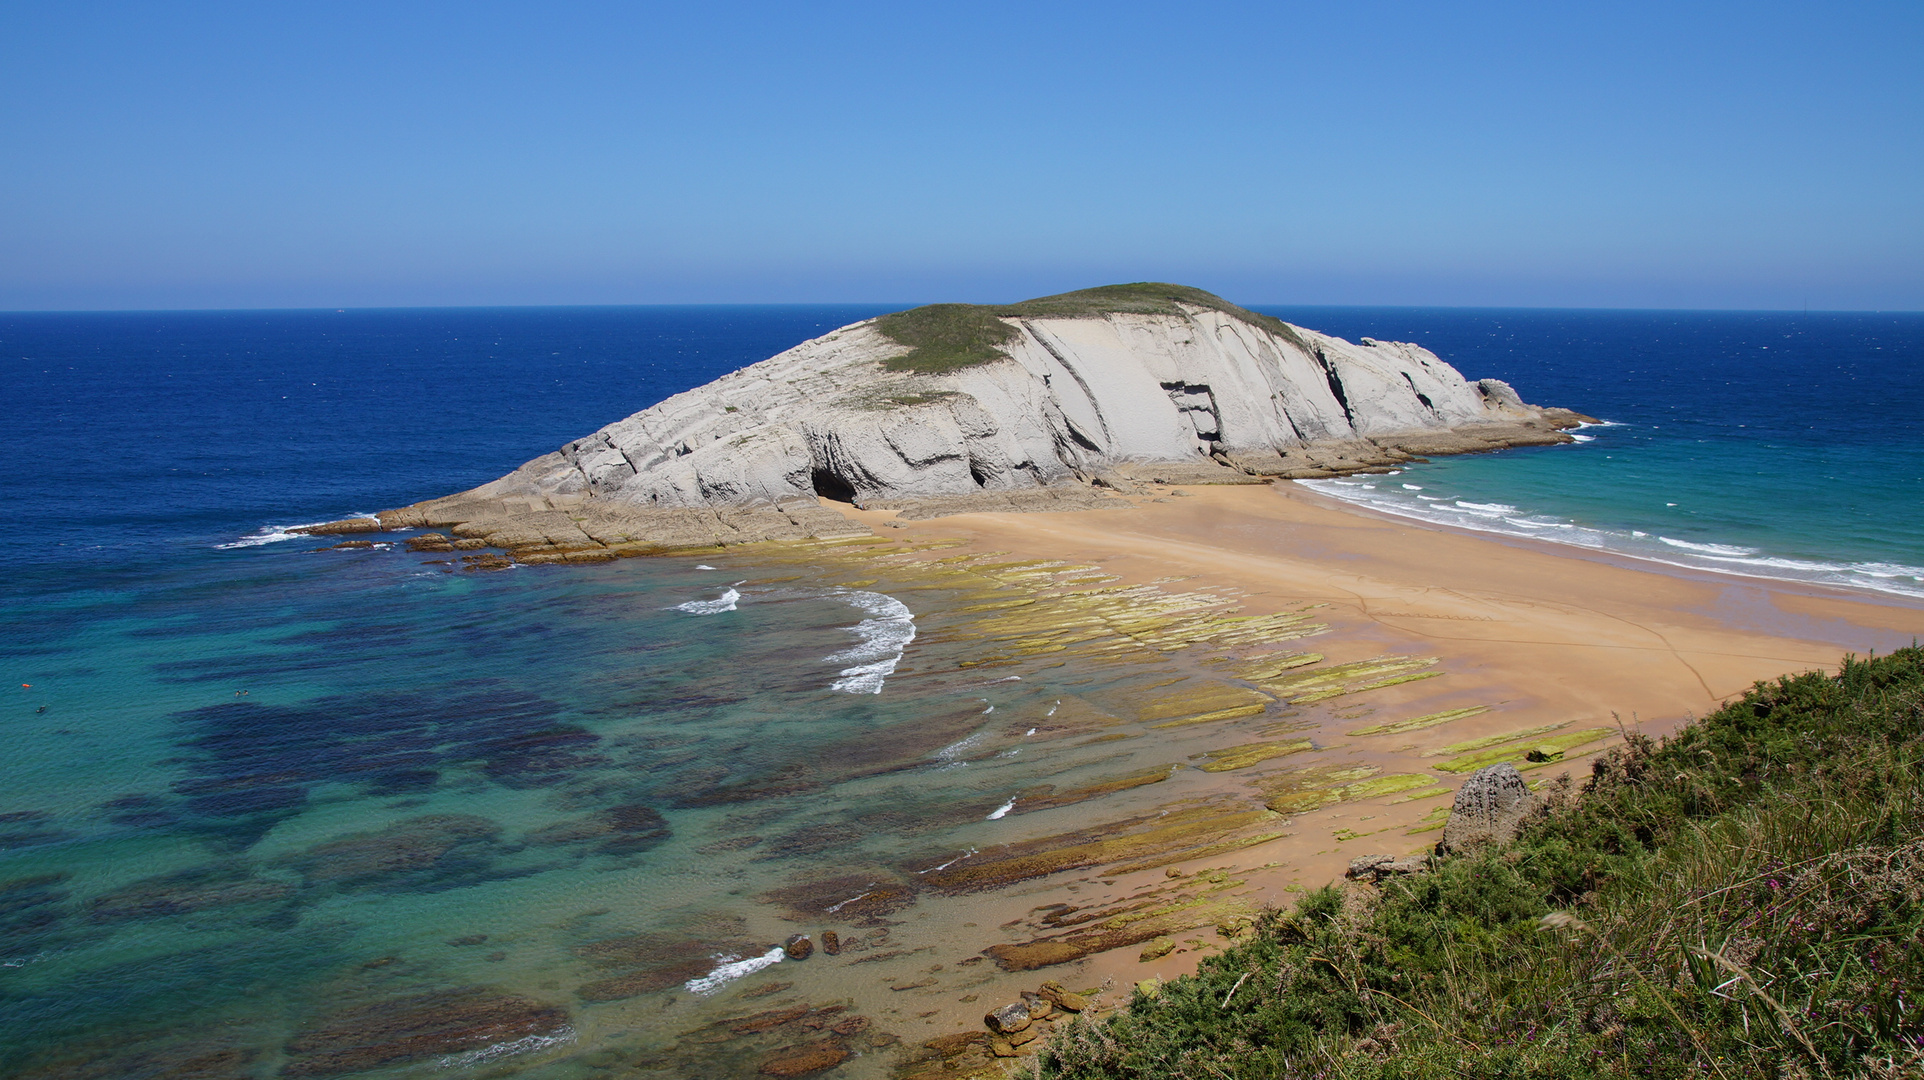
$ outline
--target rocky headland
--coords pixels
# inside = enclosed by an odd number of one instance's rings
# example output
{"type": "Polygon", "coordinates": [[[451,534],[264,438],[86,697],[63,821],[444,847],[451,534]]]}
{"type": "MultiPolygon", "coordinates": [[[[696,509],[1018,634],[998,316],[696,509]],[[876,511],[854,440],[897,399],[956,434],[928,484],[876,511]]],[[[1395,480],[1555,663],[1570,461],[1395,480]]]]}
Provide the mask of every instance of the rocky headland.
{"type": "Polygon", "coordinates": [[[1356,344],[1248,311],[1198,289],[1142,282],[1096,288],[1002,306],[937,304],[857,322],[633,414],[470,491],[306,530],[329,534],[420,528],[450,530],[414,538],[416,550],[504,549],[521,562],[582,561],[753,541],[860,536],[869,529],[832,508],[835,502],[922,518],[957,512],[1092,509],[1115,505],[1146,482],[1192,484],[1251,483],[1389,469],[1425,456],[1564,442],[1585,417],[1568,410],[1527,405],[1505,382],[1468,379],[1421,346],[1365,339],[1356,344]]]}

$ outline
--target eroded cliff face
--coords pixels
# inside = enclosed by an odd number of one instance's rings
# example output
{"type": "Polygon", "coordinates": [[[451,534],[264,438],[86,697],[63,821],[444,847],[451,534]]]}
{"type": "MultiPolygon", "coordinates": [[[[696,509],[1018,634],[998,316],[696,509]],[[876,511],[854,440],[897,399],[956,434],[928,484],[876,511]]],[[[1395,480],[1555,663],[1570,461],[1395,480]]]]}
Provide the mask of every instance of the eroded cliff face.
{"type": "Polygon", "coordinates": [[[1084,317],[1006,318],[1014,333],[995,360],[939,374],[889,371],[884,364],[908,351],[870,321],[847,326],[618,421],[472,491],[380,515],[384,525],[456,525],[456,533],[532,554],[565,554],[585,544],[730,542],[729,528],[744,539],[840,535],[857,526],[822,506],[817,497],[869,507],[907,507],[921,516],[946,510],[1073,507],[1146,478],[1181,483],[1252,482],[1261,477],[1314,477],[1393,465],[1419,455],[1566,441],[1577,414],[1526,405],[1501,381],[1472,383],[1421,346],[1365,340],[1359,345],[1286,324],[1260,325],[1228,312],[1178,304],[1175,314],[1111,313],[1084,317]]]}
{"type": "Polygon", "coordinates": [[[476,495],[581,495],[656,508],[775,503],[818,495],[858,502],[946,497],[1088,479],[1122,467],[1150,464],[1226,467],[1270,476],[1314,472],[1315,447],[1371,454],[1359,441],[1434,443],[1438,435],[1511,446],[1530,424],[1553,442],[1560,418],[1522,403],[1504,383],[1473,383],[1418,345],[1366,341],[1359,345],[1301,329],[1296,342],[1223,313],[1198,309],[1183,316],[1119,314],[1098,318],[1008,320],[1020,331],[1002,360],[939,376],[885,372],[879,363],[907,351],[866,322],[843,328],[610,425],[479,490],[476,495]]]}

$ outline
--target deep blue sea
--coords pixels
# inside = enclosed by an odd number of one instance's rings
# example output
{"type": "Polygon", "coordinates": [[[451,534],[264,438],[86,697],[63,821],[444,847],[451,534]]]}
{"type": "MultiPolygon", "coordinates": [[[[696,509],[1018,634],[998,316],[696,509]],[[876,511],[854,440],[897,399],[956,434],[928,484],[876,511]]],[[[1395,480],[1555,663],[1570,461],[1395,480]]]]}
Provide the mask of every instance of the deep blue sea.
{"type": "MultiPolygon", "coordinates": [[[[715,1010],[751,1013],[750,984],[868,1008],[882,977],[875,1031],[922,1022],[886,980],[921,978],[937,925],[959,935],[979,917],[966,904],[927,894],[892,918],[837,924],[886,964],[774,967],[769,943],[859,911],[879,879],[902,881],[1080,809],[1006,816],[1016,792],[1167,763],[1148,739],[1077,750],[1047,727],[1137,675],[1072,663],[1023,667],[1020,680],[958,667],[985,585],[738,553],[468,575],[392,548],[345,550],[282,530],[470,488],[625,414],[884,308],[850,306],[0,314],[6,425],[0,443],[0,686],[0,1074],[41,1077],[351,1075],[750,1076],[758,1050],[684,1037],[715,1010]],[[842,693],[837,675],[884,652],[900,664],[880,693],[842,693]]],[[[1318,488],[1391,513],[1734,573],[1786,577],[1872,593],[1924,596],[1924,315],[1275,308],[1273,314],[1340,336],[1418,341],[1471,376],[1508,379],[1528,401],[1571,407],[1602,420],[1573,445],[1450,459],[1318,488]]]]}

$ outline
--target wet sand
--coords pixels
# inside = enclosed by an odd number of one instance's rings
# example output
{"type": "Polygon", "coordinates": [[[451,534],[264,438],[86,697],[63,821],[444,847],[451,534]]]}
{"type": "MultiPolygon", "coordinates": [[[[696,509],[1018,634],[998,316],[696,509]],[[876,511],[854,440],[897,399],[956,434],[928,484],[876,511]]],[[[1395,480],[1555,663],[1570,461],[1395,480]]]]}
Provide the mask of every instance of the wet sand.
{"type": "MultiPolygon", "coordinates": [[[[1389,654],[1434,656],[1446,676],[1369,690],[1306,713],[1317,725],[1301,732],[1380,774],[1426,774],[1449,785],[1439,790],[1345,802],[1293,815],[1287,836],[1228,855],[1173,864],[1178,873],[1232,866],[1250,902],[1288,905],[1296,892],[1337,880],[1354,856],[1424,850],[1437,839],[1438,811],[1465,774],[1438,773],[1445,748],[1560,725],[1549,735],[1626,727],[1661,736],[1760,681],[1807,669],[1834,669],[1845,652],[1890,651],[1924,632],[1924,607],[1891,598],[1673,568],[1552,545],[1439,528],[1375,515],[1286,482],[1279,485],[1158,489],[1129,509],[1047,514],[970,514],[889,526],[894,513],[851,511],[884,536],[957,537],[1022,558],[1092,563],[1132,584],[1186,576],[1183,585],[1241,592],[1247,614],[1261,615],[1312,604],[1331,629],[1314,643],[1332,665],[1389,654]],[[1419,729],[1366,734],[1373,725],[1467,709],[1488,710],[1419,729]]],[[[1142,962],[1133,946],[1029,974],[1079,987],[1108,982],[1124,994],[1134,980],[1182,974],[1221,942],[1199,931],[1162,958],[1142,962]]],[[[1169,867],[1122,875],[1076,875],[1079,904],[1110,903],[1162,882],[1169,867]]],[[[1528,776],[1587,775],[1589,757],[1620,740],[1612,736],[1572,748],[1563,759],[1528,776]]],[[[1248,792],[1237,772],[1216,773],[1224,789],[1248,792]]],[[[1050,900],[1023,889],[1020,908],[1050,900]]],[[[1015,906],[983,898],[985,927],[992,909],[1015,906]]]]}

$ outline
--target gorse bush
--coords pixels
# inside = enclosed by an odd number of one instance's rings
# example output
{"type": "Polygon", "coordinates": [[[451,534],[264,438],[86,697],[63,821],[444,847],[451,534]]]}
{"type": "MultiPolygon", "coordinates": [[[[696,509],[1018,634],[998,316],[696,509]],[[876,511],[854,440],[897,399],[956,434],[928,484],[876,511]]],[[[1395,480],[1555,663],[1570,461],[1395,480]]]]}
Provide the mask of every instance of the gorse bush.
{"type": "Polygon", "coordinates": [[[1309,349],[1293,327],[1274,317],[1251,312],[1198,288],[1162,283],[1134,283],[1097,287],[1005,305],[934,304],[881,316],[876,321],[879,330],[911,351],[883,363],[886,370],[924,374],[944,374],[1000,359],[1006,355],[999,347],[1014,339],[1019,332],[1003,318],[1092,318],[1115,314],[1182,315],[1185,307],[1223,312],[1309,349]]]}
{"type": "Polygon", "coordinates": [[[1914,647],[1872,660],[1846,659],[1838,676],[1810,672],[1763,685],[1662,742],[1635,735],[1596,762],[1581,790],[1550,790],[1546,809],[1508,846],[1440,859],[1429,873],[1311,894],[1292,912],[1268,912],[1252,936],[1109,1019],[1071,1024],[1034,1060],[1040,1077],[1329,1078],[1536,1077],[1924,1077],[1924,688],[1924,651],[1914,647]]]}

